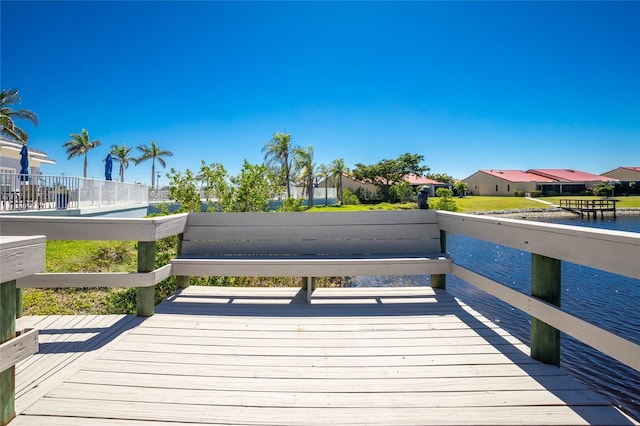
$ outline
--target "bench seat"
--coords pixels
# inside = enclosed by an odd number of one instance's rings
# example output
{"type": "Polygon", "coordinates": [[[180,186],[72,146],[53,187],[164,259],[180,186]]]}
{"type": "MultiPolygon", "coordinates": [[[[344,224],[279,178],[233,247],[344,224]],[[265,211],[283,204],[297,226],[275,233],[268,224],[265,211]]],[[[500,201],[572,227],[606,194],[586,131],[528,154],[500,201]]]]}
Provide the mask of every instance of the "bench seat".
{"type": "Polygon", "coordinates": [[[376,211],[333,213],[189,213],[177,257],[171,261],[172,274],[180,277],[197,276],[294,277],[307,277],[307,296],[310,301],[313,277],[432,275],[443,275],[451,272],[452,260],[442,250],[436,212],[432,210],[412,210],[408,211],[376,211]]]}
{"type": "Polygon", "coordinates": [[[172,274],[180,276],[236,276],[259,277],[315,277],[397,275],[417,275],[446,274],[451,272],[451,259],[446,255],[439,253],[408,256],[399,257],[378,255],[365,257],[352,257],[348,258],[331,256],[231,256],[212,258],[196,256],[183,256],[172,260],[172,274]]]}

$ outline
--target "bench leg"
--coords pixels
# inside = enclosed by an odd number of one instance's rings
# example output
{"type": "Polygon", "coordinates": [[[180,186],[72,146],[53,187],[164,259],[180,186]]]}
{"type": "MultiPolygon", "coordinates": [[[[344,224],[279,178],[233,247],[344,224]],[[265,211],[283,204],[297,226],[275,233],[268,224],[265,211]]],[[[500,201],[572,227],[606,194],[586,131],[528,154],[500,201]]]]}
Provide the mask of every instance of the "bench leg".
{"type": "Polygon", "coordinates": [[[442,289],[446,289],[446,275],[444,274],[433,274],[430,276],[431,282],[431,287],[434,288],[442,289]]]}
{"type": "Polygon", "coordinates": [[[176,284],[178,289],[184,289],[188,287],[189,287],[189,276],[176,276],[176,284]]]}
{"type": "Polygon", "coordinates": [[[311,298],[314,288],[314,278],[312,277],[307,277],[307,303],[310,304],[311,304],[311,298]]]}

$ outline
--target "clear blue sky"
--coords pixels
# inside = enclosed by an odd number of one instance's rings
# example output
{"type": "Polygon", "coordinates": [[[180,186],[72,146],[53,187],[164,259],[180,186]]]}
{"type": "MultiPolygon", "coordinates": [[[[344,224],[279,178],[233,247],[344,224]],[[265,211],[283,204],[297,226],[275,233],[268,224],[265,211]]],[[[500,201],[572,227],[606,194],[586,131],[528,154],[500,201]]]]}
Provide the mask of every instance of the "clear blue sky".
{"type": "MultiPolygon", "coordinates": [[[[20,89],[23,107],[35,111],[41,120],[38,128],[24,122],[23,127],[30,135],[29,146],[47,152],[58,164],[42,168],[44,174],[82,175],[82,158],[67,160],[62,144],[84,127],[104,145],[89,153],[89,176],[103,178],[104,159],[111,144],[148,145],[152,139],[175,154],[166,167],[197,170],[201,161],[221,163],[235,175],[245,159],[252,163],[263,162],[262,148],[275,131],[287,131],[296,145],[313,146],[318,165],[342,157],[350,168],[357,162],[369,164],[407,152],[422,154],[431,171],[465,178],[479,169],[573,168],[599,174],[620,166],[640,166],[640,2],[300,2],[189,2],[1,1],[1,87],[20,89]]],[[[150,162],[127,168],[126,180],[150,183],[150,162]]]]}

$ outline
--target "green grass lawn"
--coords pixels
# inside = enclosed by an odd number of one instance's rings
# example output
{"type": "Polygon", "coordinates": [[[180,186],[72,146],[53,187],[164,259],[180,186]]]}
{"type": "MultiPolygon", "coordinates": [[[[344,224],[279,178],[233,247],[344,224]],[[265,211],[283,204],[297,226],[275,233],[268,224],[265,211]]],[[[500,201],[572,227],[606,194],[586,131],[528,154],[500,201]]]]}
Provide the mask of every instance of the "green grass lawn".
{"type": "Polygon", "coordinates": [[[525,209],[529,209],[533,208],[538,209],[546,209],[551,207],[543,203],[535,201],[522,197],[488,196],[469,196],[462,198],[454,198],[459,212],[472,212],[489,211],[504,210],[525,209]]]}
{"type": "MultiPolygon", "coordinates": [[[[511,197],[469,196],[464,198],[453,198],[460,212],[471,212],[520,209],[531,208],[550,208],[546,204],[534,201],[521,197],[511,197]]],[[[314,207],[307,211],[312,212],[348,211],[387,210],[412,209],[417,209],[417,203],[392,204],[386,203],[371,205],[352,205],[342,206],[314,207]]],[[[437,198],[430,197],[429,202],[430,208],[433,208],[437,198]]]]}

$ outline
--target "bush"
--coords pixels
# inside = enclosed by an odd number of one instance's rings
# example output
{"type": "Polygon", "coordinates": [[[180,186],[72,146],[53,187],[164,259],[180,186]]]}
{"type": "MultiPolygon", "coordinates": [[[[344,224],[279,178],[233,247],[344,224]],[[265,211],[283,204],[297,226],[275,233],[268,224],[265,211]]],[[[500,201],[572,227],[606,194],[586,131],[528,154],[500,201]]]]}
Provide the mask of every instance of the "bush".
{"type": "Polygon", "coordinates": [[[287,198],[283,200],[281,208],[279,210],[283,212],[300,212],[305,210],[305,208],[302,203],[304,203],[302,199],[287,198]]]}
{"type": "Polygon", "coordinates": [[[519,197],[524,197],[525,195],[525,194],[524,190],[515,190],[514,192],[514,196],[519,197]]]}
{"type": "Polygon", "coordinates": [[[530,191],[530,197],[534,198],[541,197],[542,193],[542,192],[538,190],[537,190],[530,191]]]}
{"type": "Polygon", "coordinates": [[[438,188],[436,191],[436,195],[439,199],[434,203],[434,207],[436,210],[457,211],[458,209],[455,202],[452,197],[453,195],[453,191],[447,188],[438,188]]]}
{"type": "Polygon", "coordinates": [[[356,195],[349,189],[347,188],[343,190],[343,194],[342,203],[344,205],[356,205],[360,204],[360,201],[356,195]]]}
{"type": "Polygon", "coordinates": [[[405,181],[392,185],[390,189],[390,202],[400,202],[402,203],[416,200],[416,191],[409,182],[405,181]]]}

